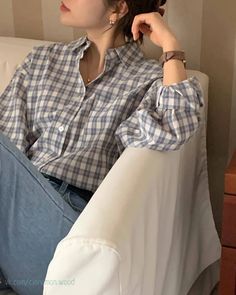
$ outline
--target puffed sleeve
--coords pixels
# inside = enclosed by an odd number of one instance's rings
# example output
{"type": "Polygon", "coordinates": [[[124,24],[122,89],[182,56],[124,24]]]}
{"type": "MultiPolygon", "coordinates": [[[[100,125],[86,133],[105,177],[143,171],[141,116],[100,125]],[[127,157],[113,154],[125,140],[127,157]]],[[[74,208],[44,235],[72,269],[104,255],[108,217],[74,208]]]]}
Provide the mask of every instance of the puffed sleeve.
{"type": "Polygon", "coordinates": [[[29,143],[27,139],[28,130],[27,119],[27,90],[30,80],[31,72],[30,74],[30,69],[33,52],[32,49],[24,59],[22,63],[18,65],[9,83],[0,96],[0,131],[10,139],[23,152],[25,152],[29,143]]]}
{"type": "Polygon", "coordinates": [[[203,91],[199,81],[195,75],[185,80],[168,85],[163,85],[162,80],[159,78],[152,83],[138,107],[129,117],[120,124],[115,132],[115,136],[120,154],[126,147],[145,147],[150,149],[162,151],[175,150],[179,149],[182,145],[188,141],[198,129],[201,121],[200,112],[200,107],[204,107],[203,91]]]}

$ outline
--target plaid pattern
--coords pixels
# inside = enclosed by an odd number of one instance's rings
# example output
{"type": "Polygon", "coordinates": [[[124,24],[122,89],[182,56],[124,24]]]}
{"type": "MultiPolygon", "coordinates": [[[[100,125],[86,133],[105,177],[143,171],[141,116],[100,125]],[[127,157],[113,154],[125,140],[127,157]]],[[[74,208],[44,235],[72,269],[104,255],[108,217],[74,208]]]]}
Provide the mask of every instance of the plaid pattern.
{"type": "Polygon", "coordinates": [[[147,59],[136,42],[129,42],[117,48],[109,48],[106,53],[105,70],[96,79],[85,86],[79,71],[79,62],[84,52],[91,44],[86,35],[69,43],[58,42],[34,47],[17,69],[8,85],[0,96],[0,129],[24,153],[40,171],[61,179],[75,186],[95,192],[99,185],[125,148],[129,146],[142,147],[163,151],[179,149],[196,131],[201,123],[199,108],[204,105],[202,88],[195,76],[181,82],[166,86],[162,86],[163,70],[160,64],[154,59],[147,59]]]}

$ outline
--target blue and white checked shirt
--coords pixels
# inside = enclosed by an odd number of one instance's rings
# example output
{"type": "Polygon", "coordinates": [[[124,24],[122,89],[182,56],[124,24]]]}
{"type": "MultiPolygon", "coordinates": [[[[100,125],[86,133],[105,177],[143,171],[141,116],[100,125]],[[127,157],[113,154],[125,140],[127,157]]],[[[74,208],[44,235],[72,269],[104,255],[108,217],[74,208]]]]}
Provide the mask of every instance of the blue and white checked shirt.
{"type": "Polygon", "coordinates": [[[197,130],[201,122],[199,108],[204,106],[203,93],[198,79],[194,76],[178,83],[166,86],[162,85],[163,69],[158,61],[146,58],[136,42],[129,42],[117,48],[109,48],[106,54],[104,71],[94,80],[85,86],[79,70],[79,62],[85,51],[91,44],[86,35],[78,39],[68,43],[58,42],[50,44],[35,46],[17,68],[10,82],[3,92],[0,97],[0,129],[25,154],[40,171],[61,179],[72,185],[95,192],[98,187],[115,162],[126,147],[144,147],[160,151],[175,150],[180,148],[197,130]]]}

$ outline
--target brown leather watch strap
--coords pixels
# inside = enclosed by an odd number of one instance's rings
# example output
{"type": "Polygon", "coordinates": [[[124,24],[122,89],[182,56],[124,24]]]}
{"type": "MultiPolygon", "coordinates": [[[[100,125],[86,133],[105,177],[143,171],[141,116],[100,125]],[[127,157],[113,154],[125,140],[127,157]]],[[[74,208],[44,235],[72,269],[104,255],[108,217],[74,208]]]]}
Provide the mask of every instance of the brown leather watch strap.
{"type": "Polygon", "coordinates": [[[175,59],[181,60],[184,64],[184,65],[186,69],[186,65],[185,52],[183,51],[165,51],[167,52],[163,52],[162,56],[159,58],[159,62],[160,62],[163,68],[164,64],[164,63],[168,61],[168,60],[175,59]]]}

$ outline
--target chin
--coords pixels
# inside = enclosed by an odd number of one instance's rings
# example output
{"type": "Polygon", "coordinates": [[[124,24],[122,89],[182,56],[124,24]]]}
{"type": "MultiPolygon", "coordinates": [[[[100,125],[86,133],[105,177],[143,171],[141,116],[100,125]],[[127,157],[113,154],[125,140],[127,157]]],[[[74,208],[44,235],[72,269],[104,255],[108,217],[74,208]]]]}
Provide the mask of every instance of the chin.
{"type": "Polygon", "coordinates": [[[60,18],[61,25],[62,24],[67,26],[71,26],[74,24],[68,19],[70,18],[67,18],[62,15],[60,18]]]}
{"type": "Polygon", "coordinates": [[[66,26],[78,27],[78,23],[77,25],[76,22],[73,22],[70,17],[64,16],[66,15],[61,15],[60,18],[60,23],[66,26]]]}

